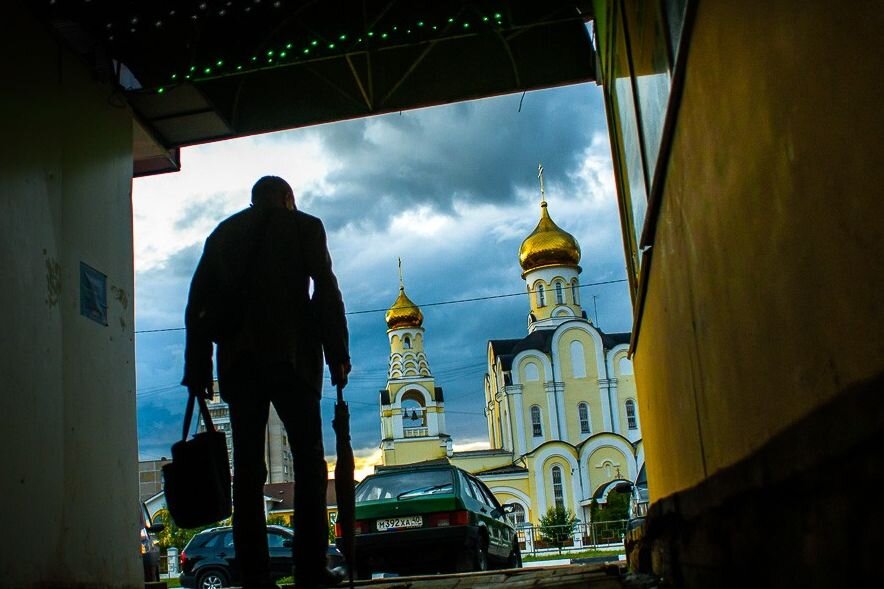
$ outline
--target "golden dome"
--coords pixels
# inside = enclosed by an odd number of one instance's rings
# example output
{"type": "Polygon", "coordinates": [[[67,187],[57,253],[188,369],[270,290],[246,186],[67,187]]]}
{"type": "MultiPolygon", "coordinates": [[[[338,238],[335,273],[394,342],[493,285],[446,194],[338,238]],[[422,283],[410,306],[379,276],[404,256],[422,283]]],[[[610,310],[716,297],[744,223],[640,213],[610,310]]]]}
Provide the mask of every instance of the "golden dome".
{"type": "Polygon", "coordinates": [[[399,294],[396,300],[389,310],[385,313],[385,320],[389,329],[394,329],[406,327],[419,327],[422,325],[423,317],[421,310],[406,295],[403,286],[400,285],[399,294]]]}
{"type": "Polygon", "coordinates": [[[541,217],[536,229],[522,242],[519,253],[519,260],[524,273],[542,266],[553,265],[564,265],[575,266],[580,262],[581,254],[579,245],[574,237],[557,226],[548,214],[547,205],[544,199],[541,203],[541,217]]]}

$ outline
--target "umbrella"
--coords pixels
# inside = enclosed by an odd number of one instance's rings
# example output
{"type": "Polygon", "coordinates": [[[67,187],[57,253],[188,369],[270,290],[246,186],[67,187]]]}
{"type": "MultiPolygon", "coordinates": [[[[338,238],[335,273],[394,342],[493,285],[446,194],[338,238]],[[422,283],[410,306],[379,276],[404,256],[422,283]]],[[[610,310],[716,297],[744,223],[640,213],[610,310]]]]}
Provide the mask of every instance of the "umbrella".
{"type": "Polygon", "coordinates": [[[349,575],[349,586],[353,587],[355,560],[354,532],[355,522],[354,456],[350,442],[350,418],[348,406],[343,397],[343,389],[340,383],[337,387],[337,397],[333,425],[336,435],[336,447],[337,459],[335,467],[335,487],[337,499],[338,511],[336,523],[340,524],[341,537],[339,547],[347,562],[349,575]]]}

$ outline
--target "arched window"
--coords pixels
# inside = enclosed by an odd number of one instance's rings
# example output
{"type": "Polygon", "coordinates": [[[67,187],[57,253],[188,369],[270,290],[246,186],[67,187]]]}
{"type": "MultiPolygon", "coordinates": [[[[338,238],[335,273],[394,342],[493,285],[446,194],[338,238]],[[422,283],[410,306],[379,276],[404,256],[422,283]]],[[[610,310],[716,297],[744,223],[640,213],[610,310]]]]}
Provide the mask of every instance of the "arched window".
{"type": "Polygon", "coordinates": [[[573,378],[581,378],[586,377],[586,373],[585,356],[583,344],[577,340],[573,340],[570,345],[570,349],[573,378]]]}
{"type": "Polygon", "coordinates": [[[517,527],[522,524],[526,523],[526,513],[524,508],[521,504],[515,503],[511,503],[512,509],[507,515],[507,518],[514,527],[517,527]]]}
{"type": "Polygon", "coordinates": [[[632,399],[626,401],[625,405],[628,427],[630,430],[634,430],[638,429],[637,422],[637,417],[635,403],[632,399]]]}
{"type": "Polygon", "coordinates": [[[542,307],[546,306],[545,294],[545,290],[543,284],[538,284],[536,288],[537,296],[537,303],[538,307],[542,307]]]}
{"type": "Polygon", "coordinates": [[[403,428],[421,428],[426,426],[425,408],[422,402],[422,395],[415,391],[408,391],[403,396],[401,404],[403,428]]]}
{"type": "Polygon", "coordinates": [[[539,373],[537,364],[533,362],[527,362],[525,365],[525,381],[539,381],[539,373]]]}
{"type": "Polygon", "coordinates": [[[557,465],[552,467],[552,479],[554,500],[556,508],[564,508],[564,501],[562,477],[562,469],[557,465]]]}
{"type": "Polygon", "coordinates": [[[578,286],[578,281],[575,277],[571,282],[572,299],[574,305],[579,305],[578,286]]]}
{"type": "Polygon", "coordinates": [[[590,420],[589,409],[587,404],[582,402],[578,404],[578,413],[580,425],[580,429],[581,433],[591,433],[590,424],[590,420]]]}
{"type": "Polygon", "coordinates": [[[556,303],[560,305],[564,303],[564,295],[563,286],[560,281],[556,281],[555,286],[556,303]]]}
{"type": "Polygon", "coordinates": [[[411,341],[410,337],[406,335],[403,339],[403,348],[406,349],[411,349],[411,341]]]}
{"type": "Polygon", "coordinates": [[[542,437],[541,411],[538,406],[534,405],[530,409],[532,425],[533,435],[535,437],[542,437]]]}

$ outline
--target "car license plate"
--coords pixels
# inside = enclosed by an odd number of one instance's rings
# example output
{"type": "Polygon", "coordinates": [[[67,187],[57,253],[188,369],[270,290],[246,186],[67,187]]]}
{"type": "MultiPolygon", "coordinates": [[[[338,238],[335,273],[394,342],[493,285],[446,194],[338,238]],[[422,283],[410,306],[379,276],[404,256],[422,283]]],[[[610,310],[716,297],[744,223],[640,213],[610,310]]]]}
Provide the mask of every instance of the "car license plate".
{"type": "Polygon", "coordinates": [[[422,516],[419,515],[394,518],[380,519],[376,522],[378,532],[379,531],[385,531],[397,529],[421,527],[423,523],[422,516]]]}

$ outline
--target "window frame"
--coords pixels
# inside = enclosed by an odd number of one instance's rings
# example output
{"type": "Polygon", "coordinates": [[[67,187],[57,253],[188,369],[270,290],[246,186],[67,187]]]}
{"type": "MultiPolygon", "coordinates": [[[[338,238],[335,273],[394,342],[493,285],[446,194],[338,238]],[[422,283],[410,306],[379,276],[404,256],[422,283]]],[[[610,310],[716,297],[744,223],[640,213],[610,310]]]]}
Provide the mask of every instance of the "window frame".
{"type": "Polygon", "coordinates": [[[591,430],[590,412],[588,404],[585,402],[580,402],[578,405],[578,419],[580,426],[580,433],[592,433],[591,430]]]}
{"type": "Polygon", "coordinates": [[[638,430],[638,420],[636,402],[632,399],[627,399],[625,402],[625,409],[627,421],[627,426],[628,430],[638,430]]]}
{"type": "Polygon", "coordinates": [[[541,408],[537,405],[532,405],[529,409],[532,426],[532,433],[534,438],[543,438],[542,413],[541,408]]]}
{"type": "Polygon", "coordinates": [[[551,479],[553,491],[553,500],[556,507],[564,509],[565,507],[563,473],[561,466],[556,464],[551,467],[551,479]]]}

